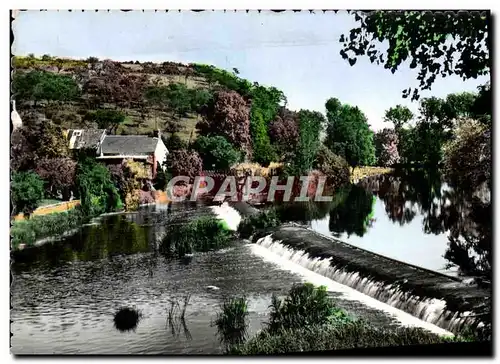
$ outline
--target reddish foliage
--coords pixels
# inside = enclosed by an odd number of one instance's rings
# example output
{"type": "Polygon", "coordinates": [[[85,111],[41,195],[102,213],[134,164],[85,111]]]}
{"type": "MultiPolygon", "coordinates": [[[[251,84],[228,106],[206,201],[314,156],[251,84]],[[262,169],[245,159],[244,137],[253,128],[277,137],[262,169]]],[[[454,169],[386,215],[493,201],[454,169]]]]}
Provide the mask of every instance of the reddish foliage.
{"type": "Polygon", "coordinates": [[[172,176],[187,176],[194,180],[194,176],[195,177],[200,175],[202,168],[202,160],[198,153],[194,151],[190,151],[183,149],[173,151],[168,155],[167,160],[167,166],[168,170],[172,173],[172,176]]]}
{"type": "Polygon", "coordinates": [[[196,125],[202,135],[222,135],[237,148],[243,151],[249,157],[251,153],[250,120],[250,110],[249,106],[243,97],[234,91],[217,91],[214,96],[214,103],[207,108],[205,118],[196,125]]]}
{"type": "Polygon", "coordinates": [[[399,162],[400,158],[398,150],[398,137],[394,129],[385,128],[384,129],[375,134],[375,143],[378,156],[378,163],[383,166],[390,166],[394,164],[399,162]]]}
{"type": "Polygon", "coordinates": [[[77,162],[69,158],[61,157],[63,158],[44,158],[37,161],[36,166],[36,172],[40,177],[47,182],[48,191],[62,191],[64,195],[74,185],[76,172],[77,162]]]}
{"type": "Polygon", "coordinates": [[[279,114],[274,121],[271,122],[269,126],[269,134],[272,143],[278,146],[281,155],[284,157],[290,154],[296,149],[299,139],[298,118],[298,114],[282,107],[279,114]]]}
{"type": "Polygon", "coordinates": [[[150,191],[146,191],[140,190],[139,193],[139,204],[147,204],[154,203],[155,201],[155,199],[150,191]]]}

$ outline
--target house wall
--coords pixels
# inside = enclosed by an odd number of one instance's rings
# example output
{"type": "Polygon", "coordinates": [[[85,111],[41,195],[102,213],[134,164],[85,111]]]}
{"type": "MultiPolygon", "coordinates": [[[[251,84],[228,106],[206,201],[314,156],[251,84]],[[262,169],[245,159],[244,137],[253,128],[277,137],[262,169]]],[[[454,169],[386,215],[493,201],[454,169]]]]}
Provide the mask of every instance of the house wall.
{"type": "Polygon", "coordinates": [[[165,170],[164,162],[165,162],[169,153],[167,148],[163,142],[161,138],[158,138],[158,142],[154,153],[155,156],[155,160],[160,164],[163,170],[165,170]]]}

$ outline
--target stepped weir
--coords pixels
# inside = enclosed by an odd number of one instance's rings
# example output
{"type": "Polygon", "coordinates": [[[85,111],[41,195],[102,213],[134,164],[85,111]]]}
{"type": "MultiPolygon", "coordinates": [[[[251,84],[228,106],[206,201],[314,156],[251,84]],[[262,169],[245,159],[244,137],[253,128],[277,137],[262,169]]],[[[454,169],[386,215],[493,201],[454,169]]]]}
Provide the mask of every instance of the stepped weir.
{"type": "Polygon", "coordinates": [[[460,279],[398,261],[351,245],[336,239],[328,237],[301,226],[293,225],[284,225],[259,232],[253,238],[253,242],[303,267],[410,314],[422,320],[433,324],[456,334],[465,325],[481,325],[470,313],[477,307],[481,305],[491,296],[490,292],[464,282],[460,279]]]}

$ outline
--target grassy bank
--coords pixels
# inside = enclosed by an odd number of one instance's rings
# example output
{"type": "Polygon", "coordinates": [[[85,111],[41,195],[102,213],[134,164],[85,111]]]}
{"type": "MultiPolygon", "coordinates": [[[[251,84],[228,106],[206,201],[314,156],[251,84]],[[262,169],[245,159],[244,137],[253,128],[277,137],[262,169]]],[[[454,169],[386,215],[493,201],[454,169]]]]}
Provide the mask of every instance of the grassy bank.
{"type": "Polygon", "coordinates": [[[24,220],[13,221],[11,225],[10,236],[11,234],[11,246],[15,249],[19,248],[21,244],[28,246],[33,246],[36,241],[49,237],[61,235],[68,231],[76,228],[83,224],[85,220],[80,208],[76,208],[65,212],[54,213],[43,215],[33,215],[30,219],[24,220]]]}
{"type": "Polygon", "coordinates": [[[231,299],[224,304],[217,316],[217,326],[220,339],[225,345],[227,354],[237,355],[278,354],[309,351],[332,350],[378,347],[441,343],[463,341],[463,338],[446,337],[440,336],[419,328],[413,328],[403,327],[395,329],[384,329],[375,327],[369,323],[356,317],[337,307],[334,301],[329,297],[325,287],[317,287],[308,283],[293,286],[286,297],[280,299],[274,294],[270,306],[269,321],[255,337],[246,340],[246,331],[247,303],[243,298],[231,299]]]}
{"type": "Polygon", "coordinates": [[[385,174],[393,172],[392,168],[383,167],[379,167],[361,166],[362,167],[357,167],[353,169],[351,169],[351,173],[350,180],[351,178],[351,183],[353,183],[367,177],[378,175],[385,174]]]}

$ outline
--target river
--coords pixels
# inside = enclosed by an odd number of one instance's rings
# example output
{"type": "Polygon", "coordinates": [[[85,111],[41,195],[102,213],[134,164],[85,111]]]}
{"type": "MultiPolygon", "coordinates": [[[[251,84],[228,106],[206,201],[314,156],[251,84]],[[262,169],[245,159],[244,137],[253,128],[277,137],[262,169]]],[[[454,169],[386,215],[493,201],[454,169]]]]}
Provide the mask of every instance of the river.
{"type": "MultiPolygon", "coordinates": [[[[76,234],[60,241],[15,253],[12,257],[11,318],[11,349],[14,354],[218,354],[222,350],[212,323],[221,304],[226,296],[243,295],[249,299],[250,336],[255,334],[265,322],[272,293],[284,295],[294,283],[305,281],[326,285],[339,306],[379,326],[410,325],[420,326],[442,334],[444,330],[424,322],[362,294],[274,255],[266,249],[246,241],[235,241],[233,247],[222,250],[196,254],[189,260],[170,259],[158,253],[157,244],[171,216],[183,215],[186,219],[198,215],[211,213],[209,207],[178,204],[170,212],[162,205],[145,207],[135,214],[103,216],[96,224],[85,226],[76,234]],[[135,330],[123,332],[116,329],[113,320],[118,310],[124,307],[134,308],[142,314],[135,330]],[[191,295],[186,312],[185,326],[178,323],[170,325],[167,319],[170,299],[181,299],[187,294],[191,295]]],[[[394,241],[384,238],[383,232],[390,224],[384,220],[387,208],[383,208],[384,197],[376,197],[375,209],[355,223],[347,224],[350,234],[346,240],[356,244],[354,231],[366,231],[361,238],[375,242],[368,248],[383,253],[388,251],[404,261],[417,254],[397,255],[394,241]],[[379,223],[381,233],[369,235],[379,223]],[[389,247],[383,252],[384,240],[389,247]],[[366,225],[367,217],[372,220],[366,225]]],[[[424,242],[430,260],[421,259],[432,269],[440,269],[443,262],[435,257],[446,250],[446,232],[437,234],[436,242],[424,242]],[[428,250],[433,243],[440,249],[428,250]]],[[[337,234],[344,215],[337,207],[337,212],[329,212],[329,229],[323,233],[337,234]]],[[[409,232],[399,234],[401,245],[418,244],[417,228],[411,231],[398,225],[396,229],[409,232]]],[[[309,220],[315,229],[321,230],[322,218],[309,220]]],[[[412,223],[423,224],[416,213],[412,223]]],[[[374,201],[370,191],[370,207],[374,201]]]]}

